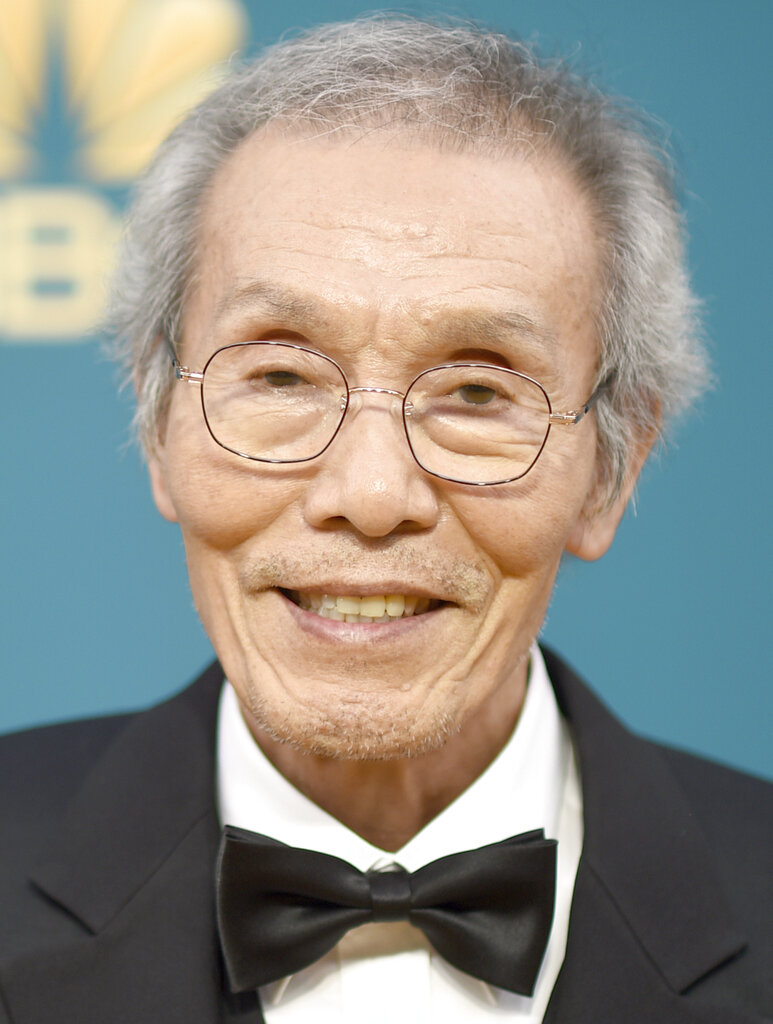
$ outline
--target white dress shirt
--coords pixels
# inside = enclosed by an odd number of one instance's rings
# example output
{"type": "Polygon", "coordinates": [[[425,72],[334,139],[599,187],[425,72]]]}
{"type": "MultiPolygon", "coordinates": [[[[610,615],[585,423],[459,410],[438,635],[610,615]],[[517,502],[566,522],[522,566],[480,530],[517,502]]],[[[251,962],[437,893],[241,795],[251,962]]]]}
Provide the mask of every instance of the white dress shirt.
{"type": "Polygon", "coordinates": [[[523,997],[488,985],[453,968],[434,951],[420,931],[403,922],[372,923],[352,930],[321,960],[289,978],[260,989],[266,1024],[399,1024],[466,1024],[503,1019],[525,1024],[541,1022],[564,956],[572,897],[583,837],[581,786],[568,729],[559,712],[540,650],[532,648],[528,685],[523,708],[512,737],[488,768],[456,799],[395,854],[376,848],[304,796],[274,768],[255,742],[241,714],[237,698],[229,685],[223,686],[218,727],[218,803],[221,822],[267,835],[287,844],[337,856],[363,871],[395,861],[411,872],[440,857],[495,842],[539,828],[558,841],[556,907],[548,945],[532,997],[523,997]]]}

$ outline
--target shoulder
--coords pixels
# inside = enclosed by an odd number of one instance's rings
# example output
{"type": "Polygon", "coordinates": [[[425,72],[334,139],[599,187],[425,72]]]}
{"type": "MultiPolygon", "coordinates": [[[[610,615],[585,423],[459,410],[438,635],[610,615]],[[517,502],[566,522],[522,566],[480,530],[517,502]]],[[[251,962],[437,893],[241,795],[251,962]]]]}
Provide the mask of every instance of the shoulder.
{"type": "Polygon", "coordinates": [[[704,756],[693,754],[641,736],[624,724],[604,703],[596,693],[570,666],[551,650],[543,648],[546,663],[560,709],[569,724],[576,743],[594,767],[611,767],[614,763],[621,769],[637,767],[645,770],[650,763],[657,761],[667,765],[666,777],[674,779],[690,801],[720,820],[732,821],[750,817],[763,829],[771,830],[770,820],[759,822],[759,808],[770,807],[773,800],[773,783],[722,764],[704,756]]]}
{"type": "Polygon", "coordinates": [[[733,889],[746,884],[749,877],[772,878],[769,866],[773,858],[773,783],[702,757],[641,737],[624,725],[566,663],[548,650],[545,657],[561,711],[567,719],[579,757],[587,819],[606,824],[610,817],[624,812],[646,822],[652,830],[662,829],[667,819],[673,829],[680,821],[684,828],[695,828],[708,839],[708,847],[715,861],[728,865],[733,889]]]}
{"type": "Polygon", "coordinates": [[[720,867],[726,887],[740,895],[759,885],[751,899],[758,910],[765,905],[764,892],[769,894],[768,908],[773,900],[773,783],[692,754],[655,744],[656,748],[667,763],[694,816],[697,825],[706,837],[716,863],[720,867]]]}
{"type": "Polygon", "coordinates": [[[48,791],[55,797],[65,796],[68,787],[77,782],[134,714],[122,714],[43,726],[0,736],[0,805],[4,808],[27,793],[43,799],[48,791]]]}
{"type": "Polygon", "coordinates": [[[665,762],[679,790],[684,796],[696,825],[705,836],[717,864],[725,866],[725,881],[729,888],[739,891],[746,889],[753,878],[766,886],[773,899],[773,873],[770,869],[773,859],[773,783],[703,757],[646,740],[638,741],[652,747],[665,762]]]}
{"type": "Polygon", "coordinates": [[[117,715],[50,725],[0,736],[0,818],[15,837],[14,848],[26,836],[32,843],[49,828],[79,788],[91,769],[117,735],[135,715],[117,715]]]}
{"type": "Polygon", "coordinates": [[[658,751],[666,762],[690,811],[695,830],[703,836],[716,881],[714,896],[728,901],[747,943],[737,971],[745,971],[743,986],[747,999],[759,1006],[769,1006],[772,997],[773,925],[770,909],[773,902],[773,784],[709,760],[656,744],[658,751]]]}
{"type": "Polygon", "coordinates": [[[654,992],[664,984],[683,995],[690,1005],[713,1007],[706,1020],[747,1019],[731,1015],[729,1007],[771,1007],[770,965],[773,960],[773,922],[769,910],[773,897],[773,785],[703,758],[642,738],[626,727],[561,659],[546,651],[545,658],[561,712],[567,721],[578,758],[583,798],[584,839],[581,866],[586,884],[585,920],[574,919],[584,942],[601,927],[598,907],[604,904],[611,922],[623,917],[626,926],[607,942],[610,952],[629,930],[656,970],[647,983],[654,992]]]}
{"type": "Polygon", "coordinates": [[[139,775],[151,759],[162,758],[168,750],[170,761],[193,745],[208,749],[213,742],[218,697],[223,678],[219,664],[213,663],[188,687],[164,702],[148,709],[45,726],[0,736],[0,817],[7,835],[13,835],[13,843],[0,842],[0,856],[22,858],[48,835],[87,782],[98,778],[105,765],[120,751],[120,771],[125,775],[139,775]]]}
{"type": "Polygon", "coordinates": [[[713,809],[712,817],[721,821],[723,828],[743,820],[749,820],[758,830],[758,839],[770,838],[773,831],[773,821],[770,816],[773,811],[773,783],[766,780],[700,756],[659,744],[654,744],[668,763],[671,770],[694,805],[700,807],[707,804],[713,809]]]}
{"type": "Polygon", "coordinates": [[[582,783],[586,832],[585,851],[608,867],[614,849],[626,849],[626,861],[615,866],[621,877],[632,873],[631,860],[636,858],[642,875],[651,885],[656,863],[681,882],[676,892],[695,887],[699,865],[711,866],[712,876],[752,935],[770,941],[771,923],[769,909],[773,894],[773,784],[718,763],[642,737],[626,727],[561,659],[547,650],[546,662],[561,710],[567,720],[578,755],[582,783]],[[689,846],[690,861],[677,856],[689,846]]]}

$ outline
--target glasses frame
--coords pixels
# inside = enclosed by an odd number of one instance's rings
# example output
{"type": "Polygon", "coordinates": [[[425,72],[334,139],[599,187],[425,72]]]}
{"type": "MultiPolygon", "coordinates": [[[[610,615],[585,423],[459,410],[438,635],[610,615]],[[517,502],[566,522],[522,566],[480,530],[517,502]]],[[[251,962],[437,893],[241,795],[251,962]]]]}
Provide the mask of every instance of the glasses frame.
{"type": "Polygon", "coordinates": [[[594,406],[609,384],[606,380],[599,384],[585,403],[577,409],[564,412],[554,412],[548,392],[537,380],[517,370],[477,361],[464,361],[438,364],[424,370],[413,379],[405,392],[370,385],[351,387],[343,369],[333,358],[315,350],[290,342],[258,339],[221,346],[210,355],[201,371],[195,371],[181,364],[170,340],[166,338],[176,379],[199,387],[203,417],[209,434],[218,446],[235,455],[256,462],[283,465],[310,462],[320,457],[332,444],[344,423],[352,395],[359,392],[391,395],[401,400],[401,417],[407,443],[413,459],[422,470],[437,479],[472,487],[498,486],[522,479],[537,463],[546,445],[552,426],[573,426],[579,423],[594,406]],[[535,457],[526,469],[515,476],[495,481],[468,481],[448,476],[427,468],[417,456],[411,441],[408,423],[412,408],[408,395],[416,383],[424,376],[435,371],[454,367],[489,368],[517,376],[536,386],[543,393],[548,409],[548,421],[545,436],[535,457]],[[333,365],[341,375],[346,392],[341,401],[341,412],[338,425],[326,445],[312,456],[294,459],[274,459],[251,455],[229,447],[217,438],[209,421],[204,400],[204,378],[209,365],[221,351],[254,345],[274,346],[293,349],[314,355],[333,365]]]}

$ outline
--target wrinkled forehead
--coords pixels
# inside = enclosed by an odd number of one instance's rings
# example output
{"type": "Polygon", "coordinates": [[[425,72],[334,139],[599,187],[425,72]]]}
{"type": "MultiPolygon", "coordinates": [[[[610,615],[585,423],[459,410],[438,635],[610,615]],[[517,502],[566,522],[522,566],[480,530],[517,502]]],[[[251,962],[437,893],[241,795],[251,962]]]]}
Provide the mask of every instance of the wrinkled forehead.
{"type": "Polygon", "coordinates": [[[327,138],[268,129],[255,133],[225,160],[212,182],[201,211],[196,280],[185,322],[215,326],[230,314],[248,313],[251,301],[267,303],[305,322],[404,313],[416,320],[436,316],[444,320],[469,307],[492,318],[518,320],[548,337],[586,320],[597,300],[599,273],[598,247],[591,208],[562,162],[545,147],[515,152],[489,147],[449,147],[415,132],[337,133],[327,138]]]}
{"type": "MultiPolygon", "coordinates": [[[[488,200],[492,220],[502,216],[509,199],[501,185],[507,182],[509,168],[515,171],[528,162],[553,180],[560,179],[572,192],[571,203],[588,218],[587,223],[597,236],[601,231],[591,201],[569,159],[543,130],[535,131],[527,126],[512,129],[507,135],[464,134],[429,123],[395,127],[388,121],[326,128],[294,122],[285,125],[280,121],[270,122],[249,135],[221,162],[204,194],[199,212],[199,256],[206,258],[207,233],[221,224],[223,207],[234,190],[241,191],[245,187],[257,195],[280,158],[306,172],[301,185],[321,198],[337,185],[326,172],[332,166],[345,176],[347,185],[358,185],[344,196],[350,211],[358,203],[363,203],[363,214],[371,212],[376,201],[384,218],[389,212],[388,196],[384,194],[384,176],[378,172],[386,165],[398,162],[404,193],[413,192],[421,203],[417,212],[430,214],[445,201],[446,191],[440,187],[448,180],[449,162],[464,161],[466,176],[462,188],[455,179],[455,214],[462,219],[468,207],[479,213],[488,200]],[[479,191],[488,169],[501,167],[500,186],[479,191]],[[321,153],[332,159],[326,167],[314,167],[321,153]],[[361,149],[368,154],[366,162],[358,159],[361,149]],[[350,164],[355,180],[346,172],[350,164]]],[[[404,222],[396,228],[402,236],[410,234],[412,225],[404,222]]],[[[556,191],[548,201],[559,202],[562,197],[556,191]]]]}

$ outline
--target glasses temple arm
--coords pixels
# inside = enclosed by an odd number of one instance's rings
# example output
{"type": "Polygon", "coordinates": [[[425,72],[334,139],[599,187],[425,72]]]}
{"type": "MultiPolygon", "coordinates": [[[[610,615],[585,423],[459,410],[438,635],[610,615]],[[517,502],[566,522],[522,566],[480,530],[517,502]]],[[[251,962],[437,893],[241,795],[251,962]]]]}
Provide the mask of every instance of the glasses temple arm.
{"type": "Polygon", "coordinates": [[[164,334],[163,339],[168,351],[171,362],[177,379],[183,379],[186,374],[185,368],[182,365],[179,360],[174,346],[168,335],[164,334]]]}
{"type": "Polygon", "coordinates": [[[607,377],[598,385],[585,404],[576,412],[571,414],[571,418],[566,421],[575,424],[579,423],[588,412],[595,406],[599,399],[609,387],[611,383],[611,377],[607,377]]]}

